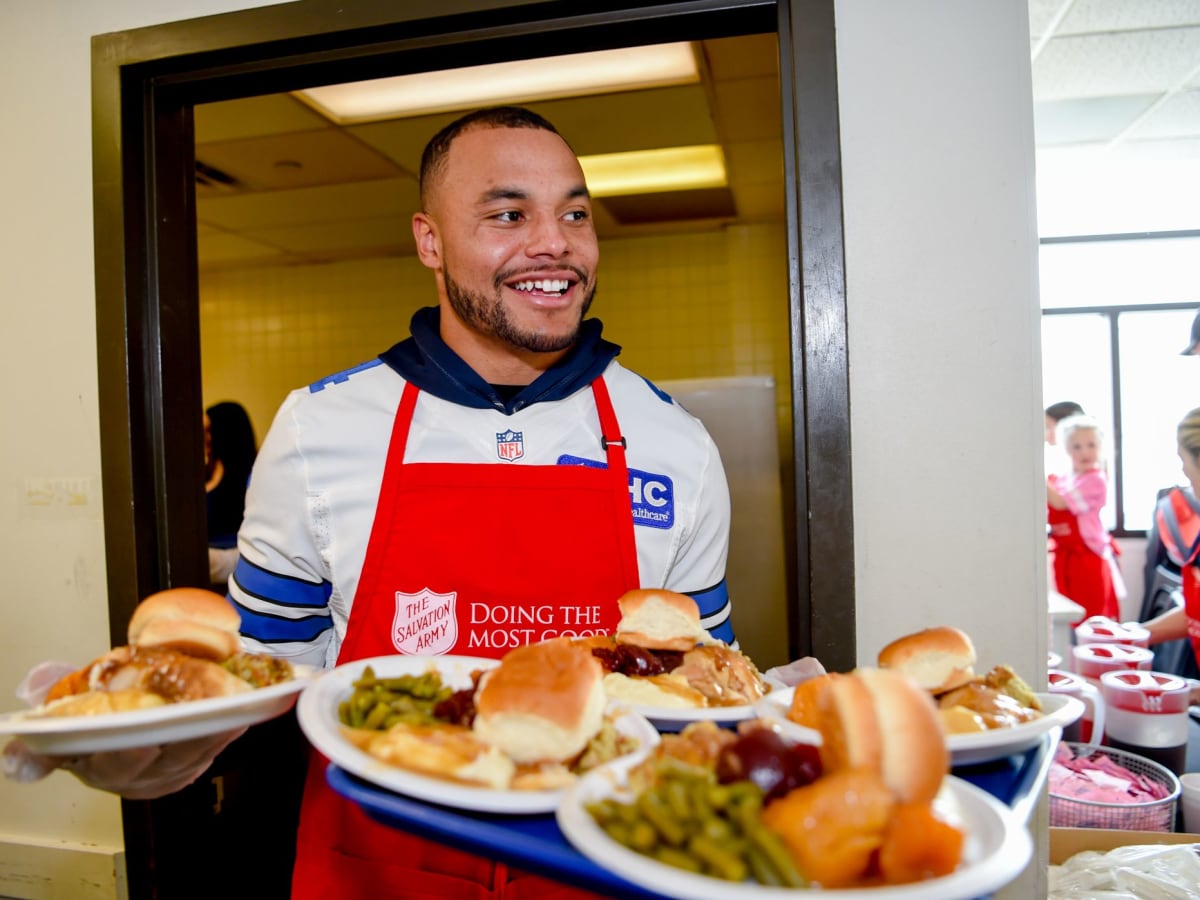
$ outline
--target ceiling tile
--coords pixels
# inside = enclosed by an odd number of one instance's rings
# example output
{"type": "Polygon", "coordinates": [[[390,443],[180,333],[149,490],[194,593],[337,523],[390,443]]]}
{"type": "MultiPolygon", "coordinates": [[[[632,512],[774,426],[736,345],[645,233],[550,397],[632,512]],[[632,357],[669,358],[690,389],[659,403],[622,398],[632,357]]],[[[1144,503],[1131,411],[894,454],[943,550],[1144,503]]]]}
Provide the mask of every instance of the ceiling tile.
{"type": "Polygon", "coordinates": [[[207,142],[217,142],[330,127],[329,121],[289,94],[273,94],[217,103],[199,104],[194,109],[195,132],[207,142]]]}
{"type": "Polygon", "coordinates": [[[1188,28],[1173,31],[1094,35],[1083,37],[1055,38],[1032,64],[1035,100],[1041,101],[1088,97],[1115,96],[1161,92],[1183,83],[1200,62],[1200,28],[1188,28]]]}
{"type": "Polygon", "coordinates": [[[1139,29],[1164,29],[1190,25],[1200,25],[1200,5],[1194,0],[1075,0],[1075,2],[1062,4],[1069,8],[1058,28],[1058,34],[1063,35],[1134,30],[1139,29]]]}
{"type": "Polygon", "coordinates": [[[267,245],[244,235],[215,231],[197,235],[198,255],[203,264],[216,263],[243,262],[250,260],[264,260],[273,257],[282,257],[286,255],[281,248],[267,245]]]}
{"type": "Polygon", "coordinates": [[[326,252],[337,254],[347,250],[358,250],[375,256],[413,254],[414,246],[409,217],[393,217],[384,219],[372,219],[293,226],[289,227],[248,231],[247,236],[268,244],[284,248],[290,252],[311,255],[326,252]]]}
{"type": "Polygon", "coordinates": [[[280,191],[197,199],[197,216],[199,221],[225,228],[259,229],[286,225],[410,216],[418,206],[416,183],[410,179],[403,178],[350,183],[291,191],[280,191]]]}
{"type": "Polygon", "coordinates": [[[712,75],[718,81],[722,81],[761,76],[777,77],[778,68],[778,41],[775,33],[702,41],[701,48],[712,75]]]}
{"type": "Polygon", "coordinates": [[[1161,104],[1147,113],[1126,136],[1130,139],[1149,139],[1174,138],[1200,135],[1200,90],[1192,90],[1175,94],[1165,99],[1161,104]]]}
{"type": "Polygon", "coordinates": [[[741,79],[718,83],[714,86],[715,96],[715,115],[719,132],[725,140],[745,141],[778,138],[781,133],[780,109],[781,103],[777,76],[741,79]]]}
{"type": "Polygon", "coordinates": [[[338,129],[330,127],[324,129],[281,134],[231,141],[197,144],[196,159],[235,178],[243,188],[255,190],[280,190],[319,185],[393,177],[405,173],[388,158],[338,129]]]}
{"type": "Polygon", "coordinates": [[[1131,124],[1156,100],[1157,96],[1132,96],[1128,97],[1103,97],[1034,103],[1035,130],[1038,145],[1046,145],[1108,141],[1116,137],[1131,124]]]}

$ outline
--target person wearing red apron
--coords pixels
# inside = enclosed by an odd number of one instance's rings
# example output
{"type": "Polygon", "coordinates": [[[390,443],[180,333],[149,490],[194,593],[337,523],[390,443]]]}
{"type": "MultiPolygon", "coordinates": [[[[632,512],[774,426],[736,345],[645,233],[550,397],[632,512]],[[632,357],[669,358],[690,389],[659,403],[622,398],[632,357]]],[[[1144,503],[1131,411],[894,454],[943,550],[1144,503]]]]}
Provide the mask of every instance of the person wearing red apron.
{"type": "Polygon", "coordinates": [[[1047,512],[1050,536],[1053,540],[1053,568],[1056,590],[1085,609],[1080,621],[1092,616],[1105,616],[1115,620],[1119,618],[1119,604],[1114,585],[1110,560],[1091,551],[1078,530],[1078,518],[1068,510],[1047,506],[1047,512]]]}
{"type": "MultiPolygon", "coordinates": [[[[1187,634],[1196,657],[1200,662],[1200,567],[1196,565],[1200,552],[1200,512],[1197,501],[1177,486],[1160,500],[1155,513],[1157,532],[1169,559],[1180,568],[1187,634]]],[[[1157,636],[1150,622],[1146,627],[1151,627],[1152,643],[1158,643],[1167,638],[1157,636]]],[[[1177,611],[1171,610],[1163,616],[1177,616],[1177,611]]]]}
{"type": "MultiPolygon", "coordinates": [[[[619,619],[616,598],[639,583],[624,441],[602,376],[591,384],[606,448],[607,467],[404,463],[406,442],[419,390],[407,382],[397,411],[372,532],[338,663],[398,652],[392,636],[398,594],[452,595],[455,613],[445,633],[434,637],[437,652],[499,657],[504,649],[472,646],[464,611],[498,597],[526,608],[563,603],[596,609],[594,627],[612,633],[619,619]]],[[[506,867],[378,824],[325,784],[325,760],[314,753],[304,794],[292,896],[296,898],[491,898],[554,900],[590,895],[544,879],[509,872],[506,867]]]]}

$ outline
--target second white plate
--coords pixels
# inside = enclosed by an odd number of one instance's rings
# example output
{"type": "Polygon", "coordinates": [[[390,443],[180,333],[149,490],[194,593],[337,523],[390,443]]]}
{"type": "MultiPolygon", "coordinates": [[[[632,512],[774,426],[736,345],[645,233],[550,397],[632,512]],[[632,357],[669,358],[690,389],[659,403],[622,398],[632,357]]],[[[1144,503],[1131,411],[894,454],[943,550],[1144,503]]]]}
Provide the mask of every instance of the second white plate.
{"type": "Polygon", "coordinates": [[[906,885],[825,891],[770,887],[751,882],[733,883],[678,869],[654,860],[616,842],[595,822],[584,807],[603,798],[631,799],[626,780],[629,767],[641,758],[640,754],[596,769],[568,788],[556,816],[564,836],[577,850],[597,864],[609,868],[640,887],[685,900],[795,900],[802,896],[827,896],[841,900],[958,900],[989,895],[1022,873],[1033,851],[1028,832],[1008,807],[972,784],[948,775],[933,806],[943,818],[964,828],[966,839],[961,866],[951,875],[906,885]]]}
{"type": "MultiPolygon", "coordinates": [[[[1010,727],[972,733],[947,735],[946,744],[951,756],[951,764],[957,766],[989,762],[1023,752],[1037,745],[1044,735],[1056,727],[1065,727],[1080,718],[1085,710],[1083,702],[1062,693],[1036,693],[1044,713],[1037,719],[1010,727]]],[[[798,740],[820,743],[819,735],[813,740],[815,732],[787,720],[786,714],[792,702],[793,688],[773,691],[760,701],[757,708],[760,716],[779,722],[782,732],[798,740]]]]}
{"type": "MultiPolygon", "coordinates": [[[[397,655],[365,659],[339,666],[325,675],[302,694],[297,709],[298,723],[313,746],[339,767],[378,786],[416,799],[465,810],[507,814],[535,814],[553,811],[561,800],[563,790],[496,790],[481,786],[477,787],[428,776],[387,764],[356,747],[344,737],[337,714],[338,704],[353,692],[353,685],[368,665],[381,678],[423,674],[431,669],[437,669],[445,684],[457,689],[470,687],[472,671],[491,668],[499,664],[499,660],[461,656],[407,656],[397,655]]],[[[643,750],[659,742],[659,734],[643,716],[623,712],[616,721],[617,730],[636,739],[643,750]]]]}
{"type": "Polygon", "coordinates": [[[263,722],[287,712],[296,702],[296,697],[319,670],[306,666],[295,666],[293,680],[230,696],[173,703],[146,709],[82,716],[31,716],[26,712],[14,712],[0,717],[0,735],[20,738],[33,751],[49,755],[74,756],[179,742],[199,737],[214,735],[263,722]]]}

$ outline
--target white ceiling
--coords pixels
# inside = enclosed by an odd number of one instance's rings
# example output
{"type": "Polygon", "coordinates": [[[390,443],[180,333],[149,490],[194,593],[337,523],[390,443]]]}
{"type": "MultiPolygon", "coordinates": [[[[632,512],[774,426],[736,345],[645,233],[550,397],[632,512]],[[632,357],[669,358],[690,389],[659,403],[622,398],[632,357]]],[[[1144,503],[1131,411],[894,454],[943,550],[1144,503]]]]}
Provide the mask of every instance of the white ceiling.
{"type": "MultiPolygon", "coordinates": [[[[203,271],[412,254],[410,215],[417,205],[416,172],[424,141],[457,114],[445,114],[338,128],[288,94],[281,94],[201,106],[196,108],[197,200],[199,259],[203,271]],[[234,179],[227,185],[202,177],[206,168],[234,179]]],[[[1029,0],[1035,124],[1039,153],[1106,152],[1148,159],[1200,157],[1200,0],[1029,0]]],[[[783,217],[778,78],[774,34],[700,42],[697,46],[703,84],[527,104],[554,122],[580,155],[717,141],[724,147],[730,174],[730,191],[682,192],[596,201],[596,222],[602,238],[668,230],[714,228],[733,222],[778,222],[783,217]]]]}

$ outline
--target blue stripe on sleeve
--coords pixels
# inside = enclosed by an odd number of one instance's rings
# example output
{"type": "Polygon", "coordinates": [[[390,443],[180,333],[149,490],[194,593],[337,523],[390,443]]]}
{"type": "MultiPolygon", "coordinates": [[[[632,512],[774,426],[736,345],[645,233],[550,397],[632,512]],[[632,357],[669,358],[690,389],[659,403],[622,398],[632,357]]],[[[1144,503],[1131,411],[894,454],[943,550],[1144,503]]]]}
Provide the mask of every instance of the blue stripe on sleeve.
{"type": "Polygon", "coordinates": [[[728,644],[735,644],[735,638],[730,615],[730,607],[726,580],[723,580],[716,585],[706,590],[688,593],[696,602],[699,610],[702,624],[713,637],[728,644]]]}
{"type": "Polygon", "coordinates": [[[299,608],[326,609],[332,591],[332,585],[327,580],[315,583],[275,574],[252,564],[243,557],[239,557],[232,579],[246,593],[280,606],[299,608]]]}
{"type": "Polygon", "coordinates": [[[237,604],[241,619],[240,631],[244,635],[263,643],[288,642],[310,642],[332,626],[332,620],[328,615],[310,616],[299,619],[291,619],[257,613],[237,604]]]}

